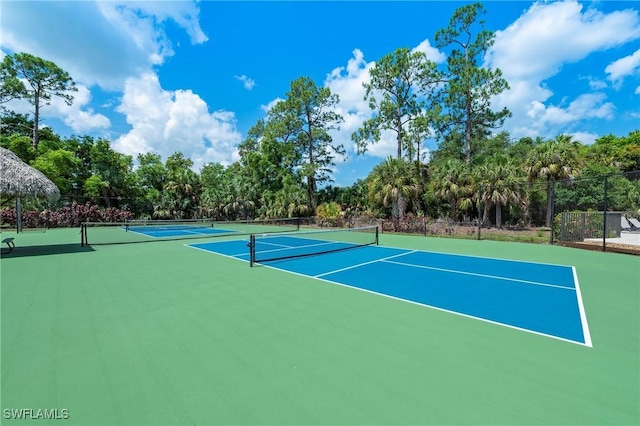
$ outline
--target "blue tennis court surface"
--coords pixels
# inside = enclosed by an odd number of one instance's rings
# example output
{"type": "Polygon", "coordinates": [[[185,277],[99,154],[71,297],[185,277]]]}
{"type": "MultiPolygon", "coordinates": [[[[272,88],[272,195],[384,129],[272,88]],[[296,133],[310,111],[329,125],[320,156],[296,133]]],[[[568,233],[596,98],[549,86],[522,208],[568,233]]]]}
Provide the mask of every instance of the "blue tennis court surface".
{"type": "Polygon", "coordinates": [[[203,236],[234,232],[234,231],[204,226],[191,226],[187,225],[181,226],[177,225],[159,226],[146,226],[143,225],[139,226],[128,226],[128,232],[133,232],[153,238],[159,238],[176,237],[202,235],[203,236]]]}
{"type": "MultiPolygon", "coordinates": [[[[428,252],[378,246],[366,246],[349,250],[314,256],[267,262],[266,266],[334,283],[525,331],[591,347],[592,345],[575,269],[570,266],[555,265],[428,252]]],[[[268,244],[256,244],[256,251],[269,254],[282,250],[305,253],[305,247],[338,245],[343,243],[291,236],[269,237],[268,244]]],[[[249,251],[246,239],[192,244],[190,247],[248,261],[249,251]]]]}

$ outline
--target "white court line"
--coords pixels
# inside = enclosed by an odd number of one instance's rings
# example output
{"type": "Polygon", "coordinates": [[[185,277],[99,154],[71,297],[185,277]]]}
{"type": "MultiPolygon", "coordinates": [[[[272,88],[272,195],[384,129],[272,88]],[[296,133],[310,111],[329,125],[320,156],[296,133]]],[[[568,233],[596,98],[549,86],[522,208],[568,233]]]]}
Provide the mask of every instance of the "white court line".
{"type": "Polygon", "coordinates": [[[245,251],[241,253],[235,254],[230,255],[204,248],[196,247],[195,244],[222,244],[227,243],[233,241],[237,241],[246,242],[248,246],[249,240],[236,239],[234,240],[230,240],[213,242],[203,243],[188,243],[184,244],[184,246],[198,250],[205,251],[209,253],[219,254],[219,255],[239,260],[246,261],[238,257],[242,256],[247,256],[249,252],[245,251]]]}
{"type": "Polygon", "coordinates": [[[203,248],[197,247],[191,244],[184,244],[184,246],[190,248],[202,251],[211,254],[211,253],[230,258],[247,262],[249,261],[238,257],[236,256],[246,256],[247,254],[246,252],[241,254],[231,255],[229,255],[222,253],[203,248]]]}
{"type": "Polygon", "coordinates": [[[338,282],[319,277],[315,277],[266,264],[260,266],[308,278],[314,278],[320,281],[358,291],[360,291],[419,306],[430,308],[435,310],[473,319],[500,326],[532,334],[546,337],[561,341],[578,345],[592,347],[592,346],[585,343],[553,335],[508,324],[451,310],[394,296],[338,282]]]}
{"type": "Polygon", "coordinates": [[[286,249],[289,248],[294,248],[295,246],[288,245],[282,244],[272,243],[261,241],[257,241],[256,244],[259,242],[261,244],[267,245],[284,248],[286,249]]]}
{"type": "MultiPolygon", "coordinates": [[[[211,234],[205,233],[200,231],[192,230],[183,229],[185,230],[182,230],[188,234],[197,235],[213,235],[211,234]]],[[[203,228],[206,229],[208,228],[203,228]]],[[[203,229],[202,227],[201,229],[203,229]]]]}
{"type": "Polygon", "coordinates": [[[583,336],[585,340],[585,345],[589,347],[593,347],[589,329],[586,315],[586,311],[584,307],[580,288],[576,270],[575,267],[572,267],[574,279],[574,281],[576,288],[577,298],[581,320],[583,328],[583,336]]]}
{"type": "MultiPolygon", "coordinates": [[[[541,265],[557,267],[567,267],[571,268],[573,266],[568,265],[549,263],[544,262],[530,261],[515,259],[500,258],[484,256],[467,254],[463,254],[447,252],[440,251],[426,250],[418,250],[425,253],[442,255],[458,257],[464,257],[480,259],[497,260],[495,261],[520,263],[536,265],[541,265]]],[[[391,248],[404,249],[404,248],[392,246],[384,245],[384,247],[391,248]]]]}
{"type": "Polygon", "coordinates": [[[498,276],[476,273],[434,267],[419,265],[405,263],[392,261],[383,260],[384,262],[394,264],[422,269],[426,269],[457,274],[474,276],[499,280],[511,281],[526,284],[550,287],[563,289],[568,290],[575,290],[574,288],[570,287],[563,286],[532,281],[498,276]]]}
{"type": "Polygon", "coordinates": [[[148,234],[144,232],[134,231],[130,229],[127,231],[124,232],[133,233],[139,235],[146,236],[144,237],[154,238],[154,239],[158,238],[158,237],[151,235],[148,234]]]}
{"type": "MultiPolygon", "coordinates": [[[[311,244],[300,246],[295,246],[279,245],[284,248],[277,249],[267,250],[260,250],[255,252],[258,254],[276,252],[284,250],[303,248],[320,246],[327,245],[335,244],[335,241],[324,242],[315,244],[311,244]]],[[[265,244],[271,244],[277,246],[279,244],[268,243],[262,242],[264,241],[257,240],[256,243],[265,244]]]]}
{"type": "MultiPolygon", "coordinates": [[[[172,235],[153,235],[149,233],[163,233],[176,232],[173,230],[157,230],[137,231],[130,229],[127,232],[133,233],[156,239],[159,238],[169,238],[176,237],[185,236],[184,234],[172,235]]],[[[214,235],[212,234],[204,233],[192,230],[184,229],[177,231],[183,232],[189,235],[204,235],[202,236],[214,235]]]]}
{"type": "Polygon", "coordinates": [[[313,276],[313,278],[318,278],[323,276],[328,275],[347,270],[352,269],[371,264],[378,262],[382,262],[386,260],[403,256],[409,254],[417,252],[419,250],[413,250],[383,258],[373,260],[366,262],[361,263],[347,267],[327,272],[317,275],[313,276]]]}

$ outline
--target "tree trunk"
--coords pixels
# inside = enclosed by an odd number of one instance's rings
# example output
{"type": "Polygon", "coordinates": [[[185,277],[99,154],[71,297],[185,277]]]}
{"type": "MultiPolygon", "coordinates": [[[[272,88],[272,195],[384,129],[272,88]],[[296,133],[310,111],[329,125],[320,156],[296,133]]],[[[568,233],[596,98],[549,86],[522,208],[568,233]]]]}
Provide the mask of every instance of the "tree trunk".
{"type": "Polygon", "coordinates": [[[552,192],[552,184],[550,180],[547,180],[547,205],[546,224],[547,228],[551,225],[552,217],[552,209],[553,205],[552,192]]]}
{"type": "Polygon", "coordinates": [[[306,116],[307,116],[308,128],[307,134],[308,136],[309,164],[311,168],[312,172],[308,177],[308,182],[309,200],[311,208],[312,213],[314,216],[316,212],[316,208],[315,191],[316,191],[315,172],[313,166],[314,165],[313,144],[311,121],[310,114],[307,109],[306,116]]]}
{"type": "MultiPolygon", "coordinates": [[[[472,96],[471,89],[467,86],[466,97],[466,111],[465,134],[465,143],[466,163],[470,165],[471,159],[471,140],[472,118],[472,96]]],[[[465,45],[465,58],[467,67],[469,63],[469,58],[468,45],[465,45]]],[[[471,86],[471,82],[467,81],[467,85],[471,86]]]]}
{"type": "Polygon", "coordinates": [[[403,216],[406,209],[407,200],[400,194],[396,200],[396,201],[392,207],[392,216],[393,216],[397,219],[401,219],[403,216]]]}
{"type": "Polygon", "coordinates": [[[498,229],[502,229],[502,206],[500,203],[496,203],[495,208],[496,206],[496,226],[498,229]]]}
{"type": "Polygon", "coordinates": [[[401,117],[398,115],[396,119],[397,133],[397,158],[400,159],[402,158],[402,130],[401,117]]]}
{"type": "Polygon", "coordinates": [[[315,180],[313,176],[307,176],[308,189],[309,201],[311,208],[313,214],[315,215],[316,211],[316,203],[317,205],[315,198],[315,180]]]}
{"type": "Polygon", "coordinates": [[[491,206],[491,202],[488,200],[484,203],[483,216],[481,222],[484,225],[488,219],[491,206]]]}
{"type": "Polygon", "coordinates": [[[34,94],[34,108],[35,106],[34,115],[34,119],[32,139],[32,145],[36,153],[39,143],[38,127],[39,121],[39,111],[40,107],[39,102],[39,91],[36,90],[34,94]]]}

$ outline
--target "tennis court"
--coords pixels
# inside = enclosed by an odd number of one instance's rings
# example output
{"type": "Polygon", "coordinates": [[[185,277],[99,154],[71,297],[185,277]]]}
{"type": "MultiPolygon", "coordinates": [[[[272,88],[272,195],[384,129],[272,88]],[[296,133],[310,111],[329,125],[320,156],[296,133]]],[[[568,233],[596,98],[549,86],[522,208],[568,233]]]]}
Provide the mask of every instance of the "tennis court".
{"type": "MultiPolygon", "coordinates": [[[[255,239],[255,260],[273,268],[449,312],[492,323],[588,346],[592,344],[575,268],[568,266],[504,260],[383,247],[374,244],[373,233],[341,231],[335,231],[263,236],[255,239]]],[[[233,240],[229,241],[191,244],[190,247],[248,261],[251,253],[247,247],[250,240],[233,240]]]]}
{"type": "MultiPolygon", "coordinates": [[[[264,240],[261,226],[256,226],[255,266],[249,267],[248,226],[234,228],[237,232],[192,240],[153,238],[121,229],[122,226],[88,228],[88,246],[80,246],[80,228],[53,229],[40,233],[3,233],[3,238],[15,237],[16,249],[0,258],[1,424],[130,425],[568,425],[636,425],[640,423],[640,259],[634,256],[586,251],[554,246],[381,234],[377,245],[320,255],[269,261],[289,241],[264,240]],[[69,419],[27,419],[42,410],[57,410],[69,419]],[[589,348],[580,309],[580,296],[588,323],[589,348]],[[204,244],[204,250],[186,247],[192,243],[204,244]],[[129,237],[136,244],[119,244],[129,237]]],[[[330,239],[323,233],[310,239],[328,249],[330,239]]],[[[360,244],[370,243],[370,235],[362,234],[360,244]]],[[[305,231],[274,235],[292,237],[305,231]]]]}
{"type": "Polygon", "coordinates": [[[213,228],[212,226],[202,225],[197,225],[193,226],[189,225],[164,225],[156,226],[135,225],[122,228],[123,231],[137,233],[152,238],[180,237],[189,236],[208,236],[216,234],[225,234],[237,232],[233,230],[220,228],[213,228]]]}

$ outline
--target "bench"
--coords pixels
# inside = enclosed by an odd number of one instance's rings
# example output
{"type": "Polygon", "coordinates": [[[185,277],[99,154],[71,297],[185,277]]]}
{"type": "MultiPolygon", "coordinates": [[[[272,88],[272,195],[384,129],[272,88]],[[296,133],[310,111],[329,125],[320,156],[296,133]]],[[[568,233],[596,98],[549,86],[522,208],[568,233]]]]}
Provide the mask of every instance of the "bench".
{"type": "Polygon", "coordinates": [[[14,239],[13,237],[9,237],[11,238],[6,238],[2,240],[2,244],[3,243],[7,244],[8,248],[8,249],[9,250],[4,253],[9,253],[15,248],[14,239]]]}

